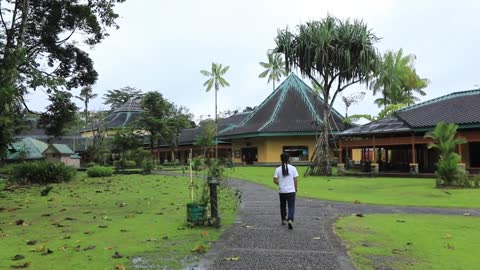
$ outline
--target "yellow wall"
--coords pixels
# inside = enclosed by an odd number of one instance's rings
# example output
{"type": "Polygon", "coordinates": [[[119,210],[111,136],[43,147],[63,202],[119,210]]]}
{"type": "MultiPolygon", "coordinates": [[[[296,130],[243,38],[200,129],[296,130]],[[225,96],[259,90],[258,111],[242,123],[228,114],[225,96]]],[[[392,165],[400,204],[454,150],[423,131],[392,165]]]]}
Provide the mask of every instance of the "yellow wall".
{"type": "MultiPolygon", "coordinates": [[[[314,136],[290,136],[288,137],[263,137],[244,139],[236,139],[232,140],[232,151],[241,151],[242,148],[251,147],[257,147],[258,155],[258,163],[278,163],[280,160],[280,155],[282,152],[284,146],[308,146],[309,161],[313,154],[316,145],[316,141],[314,136]]],[[[242,162],[240,158],[234,158],[232,162],[238,163],[242,162]]]]}

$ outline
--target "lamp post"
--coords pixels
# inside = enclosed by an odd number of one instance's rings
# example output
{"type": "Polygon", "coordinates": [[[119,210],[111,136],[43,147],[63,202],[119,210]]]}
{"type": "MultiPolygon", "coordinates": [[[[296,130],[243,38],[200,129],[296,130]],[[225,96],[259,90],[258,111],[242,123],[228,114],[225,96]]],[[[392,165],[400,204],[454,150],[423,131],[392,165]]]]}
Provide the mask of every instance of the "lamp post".
{"type": "Polygon", "coordinates": [[[217,187],[219,183],[216,177],[208,176],[207,180],[209,185],[210,193],[211,218],[210,220],[211,224],[215,227],[220,227],[220,218],[218,215],[218,210],[217,191],[217,187]]]}

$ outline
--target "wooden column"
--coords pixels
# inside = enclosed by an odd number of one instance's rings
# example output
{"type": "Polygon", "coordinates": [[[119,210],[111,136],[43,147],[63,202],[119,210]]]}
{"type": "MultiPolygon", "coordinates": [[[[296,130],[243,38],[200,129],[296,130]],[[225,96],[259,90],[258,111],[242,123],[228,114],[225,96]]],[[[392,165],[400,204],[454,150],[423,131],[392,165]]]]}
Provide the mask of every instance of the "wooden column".
{"type": "Polygon", "coordinates": [[[415,136],[416,135],[412,134],[412,163],[416,163],[416,157],[415,142],[415,136]]]}
{"type": "Polygon", "coordinates": [[[373,147],[372,160],[375,164],[376,163],[376,159],[375,161],[376,155],[375,155],[376,153],[376,149],[375,140],[375,136],[373,136],[373,147]]]}
{"type": "Polygon", "coordinates": [[[462,145],[458,145],[458,153],[460,157],[461,158],[460,163],[463,163],[462,149],[462,145]]]}
{"type": "Polygon", "coordinates": [[[340,139],[339,144],[339,163],[343,163],[342,160],[343,162],[342,147],[342,143],[340,139]]]}

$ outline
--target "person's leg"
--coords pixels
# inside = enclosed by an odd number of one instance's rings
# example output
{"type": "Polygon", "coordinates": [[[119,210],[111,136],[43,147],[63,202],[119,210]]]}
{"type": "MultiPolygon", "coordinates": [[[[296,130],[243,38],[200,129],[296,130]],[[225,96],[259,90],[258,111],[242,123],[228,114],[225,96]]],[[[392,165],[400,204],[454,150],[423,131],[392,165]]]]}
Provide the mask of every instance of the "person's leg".
{"type": "Polygon", "coordinates": [[[287,196],[284,195],[287,195],[283,193],[279,193],[280,205],[280,209],[282,224],[283,224],[285,219],[286,219],[287,214],[286,210],[287,196]]]}
{"type": "Polygon", "coordinates": [[[287,198],[288,206],[288,221],[289,229],[293,229],[293,225],[295,210],[295,195],[297,195],[293,192],[294,193],[289,193],[287,198]]]}

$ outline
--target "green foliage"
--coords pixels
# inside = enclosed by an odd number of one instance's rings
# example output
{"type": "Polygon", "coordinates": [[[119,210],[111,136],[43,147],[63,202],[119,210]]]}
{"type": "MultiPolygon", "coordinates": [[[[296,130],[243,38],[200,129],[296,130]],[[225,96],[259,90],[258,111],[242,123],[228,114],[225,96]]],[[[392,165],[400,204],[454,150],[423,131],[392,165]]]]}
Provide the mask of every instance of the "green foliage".
{"type": "Polygon", "coordinates": [[[368,114],[355,114],[348,117],[344,118],[344,123],[351,124],[356,122],[361,119],[364,119],[370,122],[372,122],[380,120],[392,115],[397,111],[408,106],[405,104],[390,104],[392,105],[388,105],[383,109],[379,112],[377,116],[373,116],[368,114]]]}
{"type": "Polygon", "coordinates": [[[141,139],[140,134],[138,134],[138,132],[131,128],[120,128],[114,135],[112,141],[112,146],[113,146],[115,150],[119,151],[122,157],[122,159],[125,158],[127,151],[133,149],[137,148],[139,144],[139,140],[141,139]]]}
{"type": "Polygon", "coordinates": [[[268,76],[267,84],[268,83],[273,82],[273,90],[275,90],[275,82],[278,82],[282,76],[287,76],[287,73],[285,69],[285,63],[282,58],[282,55],[277,53],[268,53],[267,55],[268,59],[268,63],[262,62],[258,63],[265,69],[267,69],[260,74],[259,73],[259,78],[264,78],[268,76]]]}
{"type": "Polygon", "coordinates": [[[216,180],[220,181],[225,179],[225,172],[223,164],[217,159],[208,159],[206,163],[207,165],[207,176],[210,178],[216,179],[216,180]]]}
{"type": "Polygon", "coordinates": [[[414,92],[415,92],[425,97],[426,93],[422,89],[428,85],[428,80],[420,78],[416,73],[414,65],[415,56],[411,54],[404,56],[402,48],[397,52],[388,51],[380,60],[375,73],[375,79],[370,86],[373,91],[374,95],[380,92],[382,93],[383,97],[375,100],[375,103],[385,107],[389,105],[403,103],[409,105],[411,105],[420,99],[414,96],[414,92]]]}
{"type": "Polygon", "coordinates": [[[113,161],[113,163],[114,167],[118,170],[129,169],[136,168],[137,166],[136,162],[133,160],[129,160],[119,159],[121,160],[117,160],[113,161]]]}
{"type": "Polygon", "coordinates": [[[135,161],[137,167],[141,167],[145,159],[151,159],[151,152],[143,148],[138,148],[136,149],[127,151],[126,155],[126,159],[135,161]]]}
{"type": "Polygon", "coordinates": [[[439,122],[433,131],[426,134],[424,137],[432,139],[436,142],[428,145],[428,149],[438,149],[440,153],[440,158],[437,164],[437,175],[442,181],[441,185],[449,186],[450,185],[455,185],[461,173],[459,170],[458,165],[462,159],[456,152],[456,148],[460,145],[466,143],[465,139],[456,137],[457,133],[458,125],[439,122]]]}
{"type": "Polygon", "coordinates": [[[9,175],[13,173],[13,171],[15,164],[7,164],[0,167],[0,174],[5,174],[9,175]]]}
{"type": "Polygon", "coordinates": [[[150,174],[154,167],[154,165],[151,159],[147,158],[142,161],[142,165],[143,173],[146,174],[150,174]]]}
{"type": "Polygon", "coordinates": [[[337,96],[349,86],[356,83],[368,83],[374,74],[379,57],[374,45],[378,40],[367,25],[362,21],[341,20],[329,15],[325,19],[318,21],[313,21],[298,25],[293,32],[287,29],[279,31],[275,40],[276,44],[275,53],[282,53],[285,59],[287,72],[294,68],[298,69],[300,73],[318,85],[323,99],[323,139],[319,141],[321,150],[313,171],[316,174],[331,175],[329,140],[331,130],[329,118],[332,112],[332,106],[337,96]]]}
{"type": "Polygon", "coordinates": [[[87,164],[87,168],[94,167],[94,166],[98,166],[98,164],[94,162],[90,162],[87,164]]]}
{"type": "MultiPolygon", "coordinates": [[[[121,3],[126,0],[94,0],[90,1],[74,0],[42,1],[2,1],[1,15],[3,24],[0,28],[0,95],[0,156],[3,156],[7,145],[12,142],[14,135],[22,129],[24,116],[29,111],[26,107],[25,99],[31,90],[42,89],[50,95],[56,92],[93,84],[97,81],[98,75],[93,66],[93,62],[88,54],[80,48],[84,45],[93,46],[99,43],[108,35],[107,31],[112,27],[118,27],[115,22],[118,17],[114,10],[117,3],[121,3]]],[[[51,113],[74,112],[71,106],[66,107],[62,111],[57,105],[51,104],[56,108],[45,114],[43,123],[48,127],[50,134],[57,136],[71,116],[65,115],[55,115],[51,113]]]]}
{"type": "Polygon", "coordinates": [[[205,165],[205,158],[202,156],[197,156],[192,159],[192,169],[196,171],[198,171],[202,170],[205,165]]]}
{"type": "Polygon", "coordinates": [[[103,97],[105,106],[106,105],[110,105],[112,111],[121,106],[127,102],[133,99],[137,99],[141,98],[142,94],[142,91],[133,87],[127,86],[122,88],[109,90],[107,92],[103,97]]]}
{"type": "Polygon", "coordinates": [[[168,127],[168,118],[170,115],[172,110],[173,104],[163,97],[162,93],[156,92],[148,92],[143,96],[141,105],[143,110],[139,121],[143,127],[148,132],[150,141],[150,148],[152,152],[157,141],[161,138],[165,137],[170,138],[172,131],[168,127]]]}
{"type": "Polygon", "coordinates": [[[82,88],[79,96],[75,96],[75,97],[83,102],[84,102],[84,116],[85,124],[86,126],[89,122],[88,115],[89,117],[88,105],[91,99],[97,98],[98,94],[93,94],[93,90],[91,86],[85,86],[87,87],[82,88]]]}
{"type": "Polygon", "coordinates": [[[68,127],[73,123],[76,118],[76,112],[78,108],[71,100],[72,94],[68,92],[63,91],[59,91],[50,95],[49,99],[52,103],[47,107],[47,111],[41,115],[38,124],[40,127],[45,128],[47,135],[58,137],[63,136],[67,127],[68,127]]]}
{"type": "Polygon", "coordinates": [[[230,66],[225,66],[225,67],[221,64],[216,63],[212,63],[211,66],[211,71],[203,70],[200,71],[202,75],[209,77],[209,79],[208,80],[204,82],[203,86],[206,87],[206,91],[208,92],[213,88],[211,87],[215,86],[215,90],[218,91],[220,86],[223,87],[227,87],[231,85],[222,77],[228,72],[230,66]]]}
{"type": "Polygon", "coordinates": [[[87,175],[90,177],[105,177],[112,176],[113,174],[113,168],[109,167],[97,166],[92,166],[94,167],[89,167],[87,170],[87,175]]]}
{"type": "Polygon", "coordinates": [[[18,184],[41,184],[56,183],[67,182],[73,179],[76,173],[76,169],[69,167],[62,163],[56,163],[44,161],[35,161],[33,162],[26,162],[14,165],[11,175],[9,180],[18,184]]]}
{"type": "Polygon", "coordinates": [[[215,145],[215,141],[216,127],[215,122],[211,120],[206,120],[201,123],[200,129],[201,127],[201,130],[197,135],[194,142],[194,146],[196,146],[200,147],[204,149],[204,154],[203,152],[204,158],[207,154],[208,149],[214,146],[215,145]]]}

